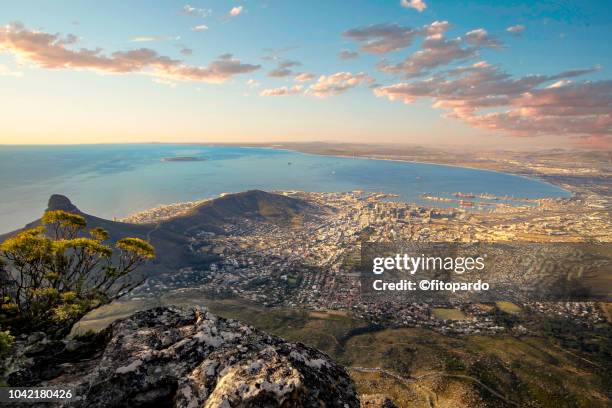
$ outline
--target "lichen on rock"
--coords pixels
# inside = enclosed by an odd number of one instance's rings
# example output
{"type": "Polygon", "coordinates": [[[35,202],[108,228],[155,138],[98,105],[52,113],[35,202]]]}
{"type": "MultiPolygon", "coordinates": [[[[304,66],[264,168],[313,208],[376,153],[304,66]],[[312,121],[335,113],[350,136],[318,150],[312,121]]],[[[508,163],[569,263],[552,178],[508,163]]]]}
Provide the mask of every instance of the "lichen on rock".
{"type": "Polygon", "coordinates": [[[78,372],[84,367],[78,363],[62,365],[63,369],[52,378],[47,378],[35,385],[63,385],[75,387],[77,398],[63,405],[78,407],[103,407],[136,406],[212,408],[259,407],[282,407],[286,408],[311,407],[356,408],[359,404],[353,383],[345,369],[323,353],[299,343],[290,343],[234,320],[218,318],[202,308],[183,309],[172,307],[165,307],[139,312],[127,318],[115,322],[98,336],[105,339],[100,345],[98,353],[86,363],[87,372],[78,372]]]}

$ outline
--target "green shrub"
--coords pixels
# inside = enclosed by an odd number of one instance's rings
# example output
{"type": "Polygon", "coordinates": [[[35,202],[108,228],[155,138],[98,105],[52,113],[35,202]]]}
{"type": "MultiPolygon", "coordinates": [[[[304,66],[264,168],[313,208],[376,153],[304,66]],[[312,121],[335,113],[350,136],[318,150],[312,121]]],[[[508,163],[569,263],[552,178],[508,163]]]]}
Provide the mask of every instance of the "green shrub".
{"type": "Polygon", "coordinates": [[[119,239],[114,246],[104,243],[110,236],[104,229],[98,227],[89,231],[89,238],[82,233],[86,226],[86,219],[80,215],[57,210],[46,212],[42,218],[42,226],[23,231],[0,244],[0,322],[10,328],[13,333],[27,333],[33,331],[43,331],[52,336],[62,336],[69,332],[74,323],[90,311],[126,294],[144,281],[134,278],[132,273],[145,262],[155,257],[155,248],[142,239],[128,237],[119,239]]]}

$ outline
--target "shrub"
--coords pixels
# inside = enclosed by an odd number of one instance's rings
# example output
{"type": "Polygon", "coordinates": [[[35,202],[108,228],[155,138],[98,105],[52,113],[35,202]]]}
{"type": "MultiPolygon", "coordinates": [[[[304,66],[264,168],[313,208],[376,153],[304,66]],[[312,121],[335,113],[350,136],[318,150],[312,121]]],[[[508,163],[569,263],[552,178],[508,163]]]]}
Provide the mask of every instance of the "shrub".
{"type": "Polygon", "coordinates": [[[33,331],[43,331],[50,335],[62,336],[69,332],[73,324],[91,310],[108,303],[128,293],[145,280],[135,279],[133,272],[145,262],[155,257],[155,249],[147,242],[138,238],[123,238],[118,240],[114,246],[106,243],[110,235],[102,228],[95,228],[89,231],[89,237],[85,236],[86,221],[84,217],[63,211],[47,211],[42,218],[42,226],[23,231],[0,244],[0,322],[8,326],[13,333],[27,333],[33,331]]]}

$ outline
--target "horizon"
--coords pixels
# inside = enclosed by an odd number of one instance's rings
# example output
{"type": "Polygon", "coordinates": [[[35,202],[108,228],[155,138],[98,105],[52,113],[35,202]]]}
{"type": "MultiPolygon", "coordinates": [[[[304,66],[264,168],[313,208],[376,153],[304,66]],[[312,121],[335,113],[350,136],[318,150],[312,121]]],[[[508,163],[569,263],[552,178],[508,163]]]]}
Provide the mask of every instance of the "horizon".
{"type": "MultiPolygon", "coordinates": [[[[527,152],[542,153],[556,151],[570,152],[574,151],[597,152],[602,150],[599,146],[583,145],[582,144],[565,146],[480,146],[476,150],[474,145],[434,145],[416,142],[365,142],[335,141],[329,140],[325,141],[314,140],[310,141],[281,141],[233,142],[213,141],[197,142],[164,141],[114,142],[85,142],[63,143],[0,143],[0,147],[61,147],[131,145],[186,145],[219,147],[228,146],[248,148],[266,148],[280,150],[285,150],[305,153],[297,148],[308,145],[333,147],[337,146],[384,147],[415,147],[427,149],[434,151],[464,151],[473,153],[494,152],[527,152]]],[[[311,154],[320,155],[319,153],[306,153],[311,154]]]]}
{"type": "Polygon", "coordinates": [[[153,9],[144,2],[109,2],[104,9],[93,9],[82,3],[10,2],[0,12],[0,83],[6,116],[0,134],[0,145],[22,145],[152,143],[348,143],[409,144],[466,148],[537,150],[555,148],[611,149],[612,145],[612,45],[606,40],[612,33],[609,4],[573,2],[538,4],[517,0],[510,5],[487,1],[445,3],[427,0],[358,1],[348,11],[342,3],[318,1],[308,5],[270,1],[255,2],[211,0],[161,3],[153,9]]]}

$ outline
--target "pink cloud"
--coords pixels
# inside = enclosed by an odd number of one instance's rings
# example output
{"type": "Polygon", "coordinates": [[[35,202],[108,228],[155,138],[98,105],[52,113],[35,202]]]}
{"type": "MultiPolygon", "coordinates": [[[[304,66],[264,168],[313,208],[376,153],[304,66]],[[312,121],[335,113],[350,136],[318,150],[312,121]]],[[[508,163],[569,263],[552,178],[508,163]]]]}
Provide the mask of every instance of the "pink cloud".
{"type": "Polygon", "coordinates": [[[296,86],[289,87],[283,86],[283,87],[268,89],[263,90],[260,94],[262,96],[282,96],[300,94],[302,87],[301,85],[294,85],[296,86]]]}
{"type": "Polygon", "coordinates": [[[455,118],[475,127],[512,134],[518,136],[557,135],[583,137],[610,138],[612,134],[612,80],[572,83],[568,79],[594,71],[597,68],[567,71],[552,75],[534,75],[515,78],[496,67],[482,62],[469,66],[452,69],[423,80],[402,83],[376,88],[374,92],[376,96],[406,103],[411,103],[421,98],[433,99],[433,107],[450,110],[445,116],[455,118]],[[551,83],[556,86],[545,86],[551,83]]]}
{"type": "Polygon", "coordinates": [[[419,50],[410,55],[403,61],[399,63],[391,63],[385,60],[381,61],[377,66],[380,71],[388,73],[400,73],[407,78],[422,75],[436,68],[478,56],[478,51],[483,48],[502,48],[501,42],[481,28],[473,30],[458,38],[446,39],[443,35],[449,27],[448,21],[441,22],[437,21],[423,28],[422,33],[426,35],[419,50]]]}
{"type": "Polygon", "coordinates": [[[0,50],[15,55],[19,58],[46,69],[65,69],[88,70],[100,72],[121,74],[132,73],[148,73],[156,77],[180,81],[197,81],[215,83],[223,82],[237,74],[252,72],[260,68],[259,65],[245,64],[229,55],[225,55],[212,62],[207,66],[195,66],[185,65],[181,61],[162,55],[151,49],[143,48],[125,51],[117,51],[110,54],[104,54],[102,48],[90,49],[71,49],[66,46],[75,44],[76,36],[70,35],[63,38],[58,34],[51,34],[39,31],[29,30],[19,23],[0,28],[0,50]]]}
{"type": "Polygon", "coordinates": [[[400,3],[402,7],[407,8],[411,8],[416,10],[419,12],[423,12],[427,7],[426,3],[422,0],[401,0],[400,3]]]}
{"type": "Polygon", "coordinates": [[[238,6],[234,7],[230,10],[229,15],[233,17],[237,16],[242,13],[243,9],[243,7],[241,6],[238,6]]]}
{"type": "Polygon", "coordinates": [[[306,91],[307,94],[322,98],[340,94],[363,83],[372,83],[372,78],[363,72],[355,74],[348,72],[340,72],[327,76],[323,75],[312,85],[306,91]]]}
{"type": "Polygon", "coordinates": [[[294,79],[299,82],[305,82],[314,79],[314,74],[310,73],[299,73],[294,79]]]}
{"type": "Polygon", "coordinates": [[[498,48],[502,46],[501,42],[496,38],[488,34],[487,31],[482,28],[480,28],[468,32],[465,34],[464,39],[467,44],[477,47],[484,48],[498,48]]]}
{"type": "Polygon", "coordinates": [[[447,21],[435,21],[430,24],[419,28],[415,28],[403,26],[396,24],[381,24],[373,25],[351,29],[343,33],[343,36],[360,43],[360,48],[363,52],[375,54],[384,54],[406,48],[412,45],[415,40],[419,38],[444,33],[450,26],[447,21]]]}
{"type": "Polygon", "coordinates": [[[406,77],[420,75],[434,68],[445,65],[458,60],[463,60],[472,57],[476,55],[476,48],[469,47],[463,49],[461,39],[456,39],[446,40],[442,34],[434,34],[427,37],[423,42],[421,50],[417,51],[408,57],[403,62],[396,64],[391,64],[386,61],[379,63],[378,67],[382,72],[393,73],[403,73],[406,77]]]}

